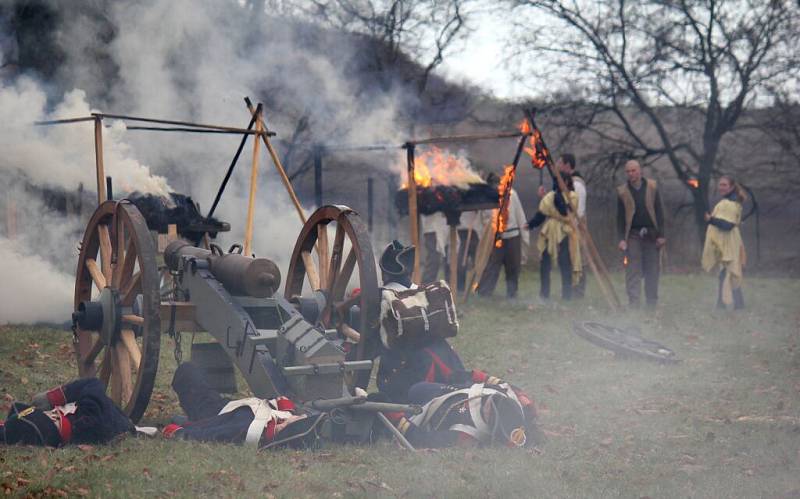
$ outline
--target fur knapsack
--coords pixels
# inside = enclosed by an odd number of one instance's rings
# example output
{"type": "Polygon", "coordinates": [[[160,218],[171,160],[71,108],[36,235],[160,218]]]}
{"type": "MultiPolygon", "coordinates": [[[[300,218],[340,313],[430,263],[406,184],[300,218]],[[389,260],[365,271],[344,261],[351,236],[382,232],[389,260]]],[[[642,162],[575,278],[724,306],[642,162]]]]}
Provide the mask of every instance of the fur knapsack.
{"type": "Polygon", "coordinates": [[[456,336],[459,328],[455,305],[450,288],[445,281],[441,280],[418,288],[399,291],[395,289],[383,288],[381,304],[381,339],[386,348],[406,348],[424,345],[432,337],[447,338],[456,336]]]}

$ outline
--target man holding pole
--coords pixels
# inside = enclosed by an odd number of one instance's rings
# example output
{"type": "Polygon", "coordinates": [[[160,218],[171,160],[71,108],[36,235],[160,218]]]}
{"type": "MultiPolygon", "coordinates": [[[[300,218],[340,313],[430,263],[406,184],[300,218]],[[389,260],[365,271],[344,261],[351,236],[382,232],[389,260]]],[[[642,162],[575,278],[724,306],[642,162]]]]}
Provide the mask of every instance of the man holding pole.
{"type": "Polygon", "coordinates": [[[645,295],[648,307],[655,307],[658,300],[658,284],[660,268],[660,252],[665,245],[663,208],[656,181],[642,177],[641,166],[637,160],[630,160],[625,165],[627,182],[617,187],[618,200],[617,223],[619,239],[618,248],[627,257],[626,276],[626,289],[631,307],[638,307],[640,303],[641,281],[644,276],[645,295]]]}
{"type": "MultiPolygon", "coordinates": [[[[564,177],[569,176],[572,180],[574,187],[574,191],[577,196],[578,203],[576,212],[578,223],[583,225],[588,231],[586,214],[587,196],[586,184],[584,179],[580,173],[576,170],[576,159],[573,153],[563,153],[557,162],[556,166],[564,177]]],[[[576,298],[583,298],[585,294],[586,284],[586,270],[584,267],[579,282],[572,288],[572,296],[576,298]]],[[[542,198],[548,193],[542,184],[540,185],[538,192],[540,198],[542,198]]],[[[586,266],[585,260],[582,266],[586,266]]]]}
{"type": "MultiPolygon", "coordinates": [[[[500,234],[501,244],[494,246],[486,269],[478,288],[478,293],[482,296],[492,296],[499,277],[501,265],[505,269],[506,285],[506,293],[509,300],[517,297],[518,282],[521,268],[522,243],[528,244],[529,235],[527,231],[522,230],[526,222],[525,214],[517,192],[512,188],[510,194],[508,212],[508,217],[504,231],[500,234]]],[[[490,174],[486,182],[495,186],[499,185],[499,179],[496,174],[490,174]]],[[[497,216],[497,209],[491,211],[492,217],[487,223],[491,223],[497,216]]]]}

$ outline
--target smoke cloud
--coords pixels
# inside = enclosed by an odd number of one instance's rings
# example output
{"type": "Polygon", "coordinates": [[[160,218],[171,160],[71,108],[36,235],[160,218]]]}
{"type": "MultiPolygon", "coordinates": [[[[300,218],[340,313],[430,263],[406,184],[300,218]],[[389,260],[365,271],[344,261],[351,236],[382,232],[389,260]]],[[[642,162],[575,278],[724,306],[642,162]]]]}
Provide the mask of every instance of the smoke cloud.
{"type": "Polygon", "coordinates": [[[0,274],[5,282],[0,290],[0,325],[13,323],[36,322],[46,322],[61,323],[68,320],[72,309],[72,293],[74,285],[74,276],[63,272],[49,261],[38,255],[26,253],[26,247],[4,238],[0,238],[0,274]]]}
{"type": "MultiPolygon", "coordinates": [[[[75,190],[82,184],[89,192],[95,188],[93,123],[85,123],[45,127],[31,127],[33,121],[85,116],[96,111],[245,127],[250,118],[242,100],[245,95],[264,102],[268,126],[282,137],[289,136],[300,118],[307,118],[313,141],[348,143],[398,142],[397,110],[409,96],[385,83],[379,84],[352,70],[363,56],[357,39],[291,20],[251,12],[234,2],[203,0],[149,0],[141,2],[107,2],[103,18],[107,24],[71,11],[69,5],[51,1],[63,20],[57,34],[65,59],[51,82],[15,74],[0,83],[0,149],[0,181],[17,185],[13,192],[17,207],[30,205],[13,241],[0,239],[4,266],[1,274],[8,283],[27,266],[36,269],[35,289],[0,287],[0,303],[14,303],[13,310],[0,309],[0,322],[27,322],[68,318],[77,253],[75,249],[91,210],[85,210],[80,217],[53,213],[36,200],[38,194],[20,185],[75,190]],[[39,290],[46,288],[54,301],[42,300],[39,290]]],[[[119,121],[105,120],[104,155],[106,174],[113,178],[115,198],[134,191],[164,194],[173,190],[191,195],[206,213],[240,138],[232,136],[207,136],[130,131],[119,121]]],[[[275,259],[284,270],[302,224],[262,147],[253,245],[257,254],[275,259]]],[[[241,241],[244,231],[252,142],[247,145],[215,216],[231,223],[232,231],[219,237],[222,245],[241,241]]],[[[2,32],[0,50],[9,51],[10,32],[2,32]]],[[[0,23],[0,31],[8,31],[7,23],[0,23]]],[[[0,212],[7,210],[0,199],[0,212]]]]}

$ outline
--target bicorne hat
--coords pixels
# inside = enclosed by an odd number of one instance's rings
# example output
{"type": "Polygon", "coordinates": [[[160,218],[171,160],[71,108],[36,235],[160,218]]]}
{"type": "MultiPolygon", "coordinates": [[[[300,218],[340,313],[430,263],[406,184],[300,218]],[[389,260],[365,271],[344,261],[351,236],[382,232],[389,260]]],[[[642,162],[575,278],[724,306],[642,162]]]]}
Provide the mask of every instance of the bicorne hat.
{"type": "Polygon", "coordinates": [[[413,271],[413,267],[415,255],[415,246],[405,246],[397,240],[393,240],[384,250],[379,262],[379,266],[384,273],[394,276],[400,276],[409,274],[413,271]]]}

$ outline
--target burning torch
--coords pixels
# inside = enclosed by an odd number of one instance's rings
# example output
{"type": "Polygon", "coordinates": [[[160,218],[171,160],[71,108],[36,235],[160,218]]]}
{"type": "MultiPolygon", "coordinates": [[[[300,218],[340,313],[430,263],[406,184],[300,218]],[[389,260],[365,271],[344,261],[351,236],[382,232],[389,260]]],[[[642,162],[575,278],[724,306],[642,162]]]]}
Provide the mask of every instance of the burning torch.
{"type": "Polygon", "coordinates": [[[539,171],[539,186],[543,186],[543,175],[549,153],[547,149],[543,148],[540,131],[537,129],[532,132],[530,121],[526,117],[519,126],[520,132],[525,135],[530,137],[530,142],[534,147],[527,147],[523,150],[531,157],[532,166],[539,171]]]}

